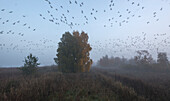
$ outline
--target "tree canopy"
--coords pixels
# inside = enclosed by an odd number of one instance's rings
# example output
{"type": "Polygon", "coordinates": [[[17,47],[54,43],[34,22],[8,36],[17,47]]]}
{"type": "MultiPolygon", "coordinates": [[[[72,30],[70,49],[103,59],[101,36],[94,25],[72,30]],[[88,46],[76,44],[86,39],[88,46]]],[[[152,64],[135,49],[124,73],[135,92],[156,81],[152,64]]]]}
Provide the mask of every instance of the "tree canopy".
{"type": "Polygon", "coordinates": [[[58,47],[57,52],[58,52],[56,56],[58,57],[53,59],[55,60],[55,61],[58,65],[59,69],[63,72],[84,72],[89,71],[92,63],[92,59],[90,59],[90,53],[89,53],[92,49],[88,43],[88,37],[87,33],[83,32],[81,32],[81,35],[78,31],[74,31],[72,35],[70,32],[65,32],[65,35],[64,33],[61,39],[61,42],[58,43],[58,47]]]}

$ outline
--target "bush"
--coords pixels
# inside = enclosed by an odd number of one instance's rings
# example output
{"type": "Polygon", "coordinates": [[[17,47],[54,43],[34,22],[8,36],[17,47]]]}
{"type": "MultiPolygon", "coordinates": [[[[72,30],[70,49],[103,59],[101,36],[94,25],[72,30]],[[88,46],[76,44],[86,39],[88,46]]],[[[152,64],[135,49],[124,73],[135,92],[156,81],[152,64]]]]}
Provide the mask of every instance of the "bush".
{"type": "Polygon", "coordinates": [[[24,75],[29,75],[35,73],[37,70],[37,66],[41,64],[36,62],[38,62],[38,57],[32,56],[32,54],[28,55],[30,56],[26,56],[28,57],[24,59],[26,60],[23,62],[25,62],[23,67],[20,69],[22,70],[24,75]]]}

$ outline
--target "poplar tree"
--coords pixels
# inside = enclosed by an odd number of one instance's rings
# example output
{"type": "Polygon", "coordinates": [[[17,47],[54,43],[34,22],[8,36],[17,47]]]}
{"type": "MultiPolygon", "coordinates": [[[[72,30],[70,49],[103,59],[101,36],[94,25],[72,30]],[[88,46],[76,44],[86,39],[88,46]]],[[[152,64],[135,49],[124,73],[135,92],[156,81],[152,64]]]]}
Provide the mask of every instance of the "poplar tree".
{"type": "Polygon", "coordinates": [[[89,53],[92,49],[88,43],[88,39],[89,39],[88,35],[84,32],[78,33],[80,32],[76,31],[72,34],[69,32],[64,33],[61,39],[61,42],[58,43],[57,55],[57,58],[54,58],[55,62],[58,64],[59,70],[61,70],[63,72],[75,72],[73,73],[80,72],[88,72],[90,69],[92,63],[92,59],[90,59],[90,53],[89,53]]]}

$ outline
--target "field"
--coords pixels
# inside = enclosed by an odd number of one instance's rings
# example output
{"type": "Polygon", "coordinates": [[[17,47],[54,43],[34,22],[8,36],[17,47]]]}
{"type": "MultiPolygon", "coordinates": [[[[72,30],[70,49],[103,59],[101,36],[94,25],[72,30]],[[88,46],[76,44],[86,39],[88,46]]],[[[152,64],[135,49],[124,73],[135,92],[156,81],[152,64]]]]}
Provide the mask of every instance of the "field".
{"type": "Polygon", "coordinates": [[[64,73],[58,72],[57,67],[53,66],[48,67],[40,67],[37,73],[33,75],[29,76],[23,76],[21,71],[16,68],[0,68],[0,101],[170,101],[170,74],[169,69],[161,70],[156,70],[154,71],[149,69],[145,69],[137,68],[139,69],[123,68],[116,68],[118,69],[112,68],[103,69],[101,68],[93,67],[89,73],[64,73]]]}

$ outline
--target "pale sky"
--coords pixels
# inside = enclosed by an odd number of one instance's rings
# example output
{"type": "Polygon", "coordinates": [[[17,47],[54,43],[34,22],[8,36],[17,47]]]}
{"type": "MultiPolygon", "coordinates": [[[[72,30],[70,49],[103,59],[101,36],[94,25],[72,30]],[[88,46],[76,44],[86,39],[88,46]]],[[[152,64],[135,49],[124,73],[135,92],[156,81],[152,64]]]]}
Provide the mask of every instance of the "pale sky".
{"type": "Polygon", "coordinates": [[[134,56],[136,50],[141,50],[146,49],[156,58],[156,51],[162,51],[167,52],[169,58],[170,56],[170,13],[170,0],[76,0],[49,0],[50,2],[43,0],[0,0],[0,67],[9,67],[22,66],[24,58],[31,53],[39,58],[39,62],[43,65],[50,65],[55,64],[53,58],[55,57],[58,44],[62,35],[63,34],[68,31],[70,32],[77,31],[85,31],[89,36],[89,42],[93,48],[90,55],[94,62],[95,62],[103,56],[107,54],[110,56],[124,56],[130,58],[134,56]],[[48,21],[53,20],[54,22],[48,21]]]}

